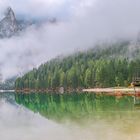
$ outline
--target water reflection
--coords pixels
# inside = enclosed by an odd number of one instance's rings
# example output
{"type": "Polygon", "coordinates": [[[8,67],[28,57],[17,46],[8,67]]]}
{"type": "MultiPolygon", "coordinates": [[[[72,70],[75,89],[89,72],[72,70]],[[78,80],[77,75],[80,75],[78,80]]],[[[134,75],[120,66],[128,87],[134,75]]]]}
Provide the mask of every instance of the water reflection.
{"type": "Polygon", "coordinates": [[[106,96],[102,94],[100,95],[86,93],[86,94],[81,93],[65,94],[61,95],[57,94],[48,94],[33,93],[29,94],[16,94],[16,103],[21,104],[34,111],[34,112],[38,112],[44,116],[48,118],[54,119],[59,121],[64,120],[70,119],[78,121],[86,119],[94,119],[92,120],[99,119],[111,119],[127,117],[127,119],[133,117],[133,119],[139,117],[140,117],[140,112],[135,110],[137,109],[138,111],[139,107],[140,100],[138,97],[124,96],[125,97],[106,96]]]}
{"type": "Polygon", "coordinates": [[[128,140],[139,140],[140,136],[140,120],[139,122],[140,114],[140,110],[135,108],[138,104],[134,103],[135,100],[139,101],[139,98],[129,97],[119,97],[104,96],[102,95],[98,96],[94,94],[71,94],[67,95],[45,94],[37,94],[14,94],[10,95],[2,94],[0,96],[0,138],[3,140],[39,140],[37,139],[46,140],[94,140],[128,140]],[[51,120],[46,119],[48,118],[58,120],[70,119],[69,123],[56,123],[51,120]],[[74,121],[78,122],[80,119],[80,123],[73,123],[74,121]],[[15,101],[13,97],[15,97],[17,103],[16,105],[15,101]],[[45,117],[40,116],[41,113],[45,117]],[[85,119],[85,123],[81,123],[85,119]],[[28,107],[31,111],[27,110],[28,107]],[[33,112],[41,112],[39,113],[35,113],[33,112]]]}

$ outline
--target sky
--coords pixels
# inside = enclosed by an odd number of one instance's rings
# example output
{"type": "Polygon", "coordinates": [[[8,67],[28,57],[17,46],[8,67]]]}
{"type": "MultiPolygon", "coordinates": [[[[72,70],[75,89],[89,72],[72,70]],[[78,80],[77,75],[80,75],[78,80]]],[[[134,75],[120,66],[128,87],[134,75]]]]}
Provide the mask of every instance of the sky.
{"type": "Polygon", "coordinates": [[[0,0],[0,18],[3,19],[3,14],[6,7],[11,6],[14,11],[17,18],[32,20],[35,19],[45,21],[38,27],[32,25],[18,36],[15,36],[9,39],[4,39],[0,40],[0,51],[1,53],[0,58],[1,72],[4,79],[8,78],[15,75],[19,75],[24,73],[41,64],[57,56],[63,55],[67,55],[76,51],[83,50],[94,46],[98,42],[115,40],[120,39],[129,39],[136,38],[138,33],[140,32],[140,20],[139,16],[140,10],[140,1],[138,0],[86,0],[21,0],[0,0]],[[57,18],[57,23],[53,24],[45,22],[49,18],[57,18]]]}
{"type": "Polygon", "coordinates": [[[0,11],[3,12],[7,6],[7,5],[12,7],[18,16],[19,15],[23,15],[27,17],[28,18],[44,18],[52,16],[58,16],[62,18],[62,19],[67,17],[68,16],[72,15],[70,14],[75,14],[72,12],[76,11],[77,8],[81,8],[87,6],[88,6],[94,2],[95,0],[61,0],[1,0],[0,3],[1,10],[0,11]]]}

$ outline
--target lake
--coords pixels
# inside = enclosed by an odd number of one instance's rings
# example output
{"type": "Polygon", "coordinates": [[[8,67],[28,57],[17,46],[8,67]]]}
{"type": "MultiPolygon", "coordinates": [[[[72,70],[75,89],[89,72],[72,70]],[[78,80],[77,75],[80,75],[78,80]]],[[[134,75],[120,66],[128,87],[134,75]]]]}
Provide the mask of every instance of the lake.
{"type": "Polygon", "coordinates": [[[126,96],[122,97],[108,96],[102,95],[104,94],[97,95],[93,93],[84,93],[62,94],[64,95],[57,94],[35,93],[28,94],[4,93],[0,93],[0,136],[2,140],[65,140],[119,140],[140,140],[140,120],[139,122],[140,115],[140,101],[139,97],[126,96]]]}

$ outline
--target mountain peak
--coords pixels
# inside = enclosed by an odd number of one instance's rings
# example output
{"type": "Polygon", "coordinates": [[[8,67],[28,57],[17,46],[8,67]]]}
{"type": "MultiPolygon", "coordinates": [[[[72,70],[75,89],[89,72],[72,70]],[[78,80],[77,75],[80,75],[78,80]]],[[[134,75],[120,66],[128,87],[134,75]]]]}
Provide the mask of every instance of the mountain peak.
{"type": "Polygon", "coordinates": [[[8,7],[5,12],[5,16],[6,18],[10,18],[12,22],[13,21],[16,20],[14,12],[11,7],[8,7]]]}
{"type": "Polygon", "coordinates": [[[10,37],[17,33],[19,29],[16,18],[14,12],[11,7],[8,7],[5,12],[5,16],[0,22],[0,38],[10,37]]]}
{"type": "Polygon", "coordinates": [[[11,37],[15,35],[18,35],[20,32],[21,31],[31,25],[31,23],[27,21],[21,20],[16,19],[15,13],[14,12],[12,8],[10,7],[9,7],[5,10],[4,14],[4,18],[1,20],[0,21],[0,39],[3,38],[7,38],[11,37]]]}

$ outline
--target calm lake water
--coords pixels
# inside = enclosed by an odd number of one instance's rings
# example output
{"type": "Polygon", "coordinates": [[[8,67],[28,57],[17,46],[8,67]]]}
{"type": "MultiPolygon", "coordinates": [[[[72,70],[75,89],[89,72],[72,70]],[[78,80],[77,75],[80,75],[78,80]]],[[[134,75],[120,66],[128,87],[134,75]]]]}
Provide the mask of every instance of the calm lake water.
{"type": "Polygon", "coordinates": [[[0,136],[1,140],[64,140],[126,140],[140,140],[140,104],[140,99],[133,97],[117,97],[100,95],[90,94],[83,94],[77,93],[60,95],[56,94],[40,94],[36,93],[28,94],[15,94],[7,93],[5,94],[0,94],[0,136]]]}

